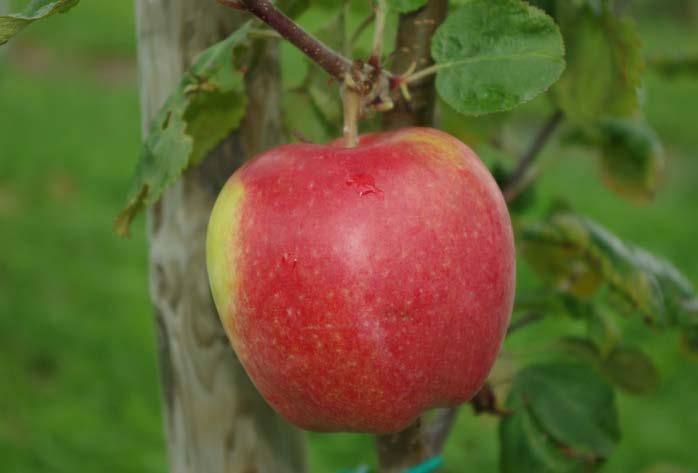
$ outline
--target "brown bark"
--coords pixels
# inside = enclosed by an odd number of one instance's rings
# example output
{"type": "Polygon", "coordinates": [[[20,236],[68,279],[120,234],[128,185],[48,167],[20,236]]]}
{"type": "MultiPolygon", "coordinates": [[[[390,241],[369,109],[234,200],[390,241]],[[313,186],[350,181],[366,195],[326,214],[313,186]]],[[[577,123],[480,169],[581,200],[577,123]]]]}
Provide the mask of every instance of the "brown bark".
{"type": "MultiPolygon", "coordinates": [[[[280,91],[276,45],[264,45],[247,78],[250,101],[247,117],[240,131],[234,134],[206,158],[202,165],[187,171],[180,180],[166,191],[148,215],[148,234],[150,242],[150,291],[156,314],[165,423],[170,471],[177,473],[292,473],[305,471],[304,437],[301,432],[281,420],[261,398],[234,356],[215,311],[210,295],[205,265],[205,233],[210,210],[222,183],[245,158],[280,141],[279,95],[280,91]]],[[[240,15],[209,0],[136,0],[137,9],[142,117],[142,128],[145,133],[152,118],[195,55],[206,47],[228,35],[240,22],[240,15]]]]}
{"type": "MultiPolygon", "coordinates": [[[[415,12],[401,15],[398,28],[395,63],[393,70],[396,74],[405,73],[414,63],[418,70],[433,64],[430,52],[433,33],[443,21],[446,15],[448,3],[446,0],[430,0],[423,8],[415,12]]],[[[408,467],[421,463],[430,457],[433,453],[428,429],[424,428],[422,421],[418,420],[404,431],[391,435],[378,436],[376,440],[379,464],[382,472],[387,473],[399,472],[408,467]]],[[[434,87],[434,78],[430,77],[414,85],[410,90],[412,98],[410,102],[403,100],[397,101],[393,110],[383,116],[383,128],[392,129],[410,126],[433,126],[436,94],[434,87]]]]}
{"type": "MultiPolygon", "coordinates": [[[[431,39],[435,31],[445,18],[448,4],[447,0],[430,0],[425,7],[415,12],[401,15],[398,28],[394,65],[392,69],[395,74],[402,74],[413,66],[420,70],[433,64],[431,57],[431,39]]],[[[396,101],[395,108],[390,112],[385,114],[383,122],[384,128],[393,129],[409,126],[434,126],[434,110],[436,95],[434,87],[434,76],[430,76],[410,87],[411,99],[408,103],[404,99],[396,101]]]]}

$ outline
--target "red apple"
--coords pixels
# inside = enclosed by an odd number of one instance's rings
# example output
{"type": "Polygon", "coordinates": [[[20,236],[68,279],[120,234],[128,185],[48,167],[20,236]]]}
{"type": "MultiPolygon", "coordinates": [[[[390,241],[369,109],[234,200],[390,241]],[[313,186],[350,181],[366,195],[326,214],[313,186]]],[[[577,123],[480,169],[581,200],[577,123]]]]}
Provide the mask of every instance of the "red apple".
{"type": "Polygon", "coordinates": [[[448,134],[432,129],[416,128],[363,136],[357,148],[345,148],[340,145],[293,144],[277,147],[248,162],[229,179],[216,202],[208,229],[207,254],[209,276],[216,305],[235,352],[258,390],[283,417],[303,428],[318,431],[396,432],[406,427],[426,409],[456,405],[469,400],[482,386],[498,353],[510,318],[515,284],[515,258],[511,224],[503,196],[486,168],[469,148],[448,134]]]}

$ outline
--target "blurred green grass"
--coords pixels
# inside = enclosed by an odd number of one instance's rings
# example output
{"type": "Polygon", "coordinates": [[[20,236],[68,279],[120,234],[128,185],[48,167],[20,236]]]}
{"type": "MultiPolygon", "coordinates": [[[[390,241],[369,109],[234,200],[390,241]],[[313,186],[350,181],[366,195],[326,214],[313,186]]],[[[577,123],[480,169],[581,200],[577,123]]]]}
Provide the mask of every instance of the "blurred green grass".
{"type": "MultiPolygon", "coordinates": [[[[131,2],[82,2],[76,9],[33,26],[0,55],[0,243],[0,408],[0,471],[9,473],[40,472],[162,472],[166,470],[152,317],[147,292],[146,246],[142,218],[135,226],[131,240],[118,239],[112,231],[113,218],[122,203],[139,149],[139,112],[134,69],[135,37],[131,2]]],[[[640,207],[625,202],[601,186],[593,157],[576,150],[547,149],[547,158],[557,154],[538,190],[541,202],[562,194],[577,210],[598,220],[616,233],[674,261],[694,282],[698,281],[697,219],[698,145],[698,81],[647,76],[647,116],[664,140],[670,162],[662,191],[654,203],[640,207]]],[[[660,390],[645,398],[620,397],[623,440],[604,472],[637,472],[659,460],[696,468],[698,457],[693,440],[698,433],[698,417],[693,413],[698,384],[695,366],[680,356],[674,333],[656,334],[630,324],[635,341],[652,353],[664,377],[660,390]]],[[[496,471],[498,449],[495,419],[475,416],[465,408],[446,450],[447,472],[496,471]]],[[[310,434],[310,457],[314,472],[323,473],[374,461],[370,436],[346,434],[310,434]]],[[[642,24],[651,54],[675,51],[677,45],[698,44],[698,29],[694,23],[675,24],[664,19],[650,19],[642,24]]],[[[544,328],[515,336],[505,349],[515,355],[528,345],[539,346],[544,328]]],[[[523,109],[519,117],[524,128],[539,117],[535,105],[523,109]]],[[[523,268],[523,285],[530,278],[523,268]]]]}

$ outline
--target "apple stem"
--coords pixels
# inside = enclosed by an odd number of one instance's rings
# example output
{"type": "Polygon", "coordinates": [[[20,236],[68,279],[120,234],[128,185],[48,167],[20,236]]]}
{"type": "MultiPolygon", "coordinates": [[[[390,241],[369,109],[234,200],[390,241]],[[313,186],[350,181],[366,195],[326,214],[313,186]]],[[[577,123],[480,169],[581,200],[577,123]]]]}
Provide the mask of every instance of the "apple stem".
{"type": "Polygon", "coordinates": [[[343,120],[344,118],[343,133],[346,147],[350,148],[358,146],[358,122],[361,111],[361,102],[362,98],[360,93],[356,88],[350,75],[348,73],[342,90],[343,108],[343,120]]]}

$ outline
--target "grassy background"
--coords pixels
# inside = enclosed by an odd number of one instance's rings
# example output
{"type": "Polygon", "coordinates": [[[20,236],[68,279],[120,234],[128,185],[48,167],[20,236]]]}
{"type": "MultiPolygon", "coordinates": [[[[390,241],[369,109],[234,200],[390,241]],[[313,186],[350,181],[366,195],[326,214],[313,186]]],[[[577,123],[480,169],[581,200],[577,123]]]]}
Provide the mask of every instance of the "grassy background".
{"type": "MultiPolygon", "coordinates": [[[[162,472],[166,471],[152,317],[147,295],[146,247],[142,219],[136,223],[131,240],[118,239],[110,227],[122,202],[139,149],[139,121],[136,83],[134,27],[131,1],[84,2],[71,12],[33,26],[8,48],[0,49],[0,343],[0,471],[7,473],[42,472],[162,472]]],[[[676,262],[695,284],[698,280],[698,227],[696,207],[698,176],[698,81],[682,78],[669,80],[650,74],[647,79],[647,117],[665,142],[669,164],[662,191],[655,202],[639,208],[618,198],[601,186],[593,157],[574,151],[548,148],[547,157],[562,153],[553,163],[540,186],[540,201],[562,194],[581,212],[591,216],[616,233],[676,262]]],[[[662,386],[655,394],[641,398],[620,397],[623,440],[604,472],[638,472],[659,461],[698,468],[696,397],[698,393],[696,366],[679,355],[675,333],[657,334],[630,326],[637,343],[648,348],[661,370],[662,386]]],[[[474,416],[465,408],[445,452],[448,472],[495,471],[497,462],[496,422],[492,418],[474,416]]],[[[374,462],[370,436],[310,434],[310,454],[314,473],[374,462]]],[[[698,48],[698,28],[695,16],[685,15],[682,20],[646,15],[640,19],[649,52],[658,54],[698,48]]],[[[515,357],[528,344],[539,344],[544,328],[515,336],[506,349],[515,357]]],[[[538,109],[534,103],[517,114],[523,130],[537,121],[538,109]]]]}

